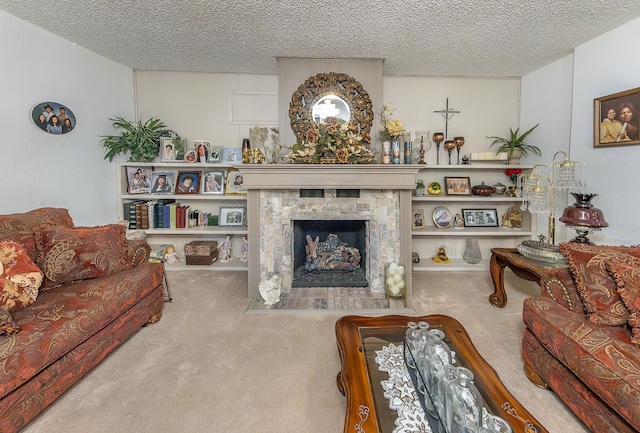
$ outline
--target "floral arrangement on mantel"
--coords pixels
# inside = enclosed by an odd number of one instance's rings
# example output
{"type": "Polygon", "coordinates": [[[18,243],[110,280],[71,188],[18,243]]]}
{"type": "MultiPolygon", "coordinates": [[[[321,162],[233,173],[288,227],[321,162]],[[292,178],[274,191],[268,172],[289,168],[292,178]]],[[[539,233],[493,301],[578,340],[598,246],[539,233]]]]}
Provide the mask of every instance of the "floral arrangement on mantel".
{"type": "Polygon", "coordinates": [[[364,145],[370,143],[372,137],[365,131],[359,131],[358,126],[335,117],[328,117],[324,123],[319,124],[313,123],[306,132],[304,139],[298,138],[296,143],[289,149],[289,153],[283,158],[296,163],[321,164],[369,164],[374,158],[374,153],[364,145]]]}
{"type": "Polygon", "coordinates": [[[522,173],[522,169],[506,169],[505,172],[506,176],[510,179],[513,184],[516,185],[518,177],[522,173]]]}
{"type": "Polygon", "coordinates": [[[391,118],[396,109],[385,103],[382,108],[381,112],[380,129],[380,133],[383,141],[398,141],[405,132],[403,123],[400,120],[391,118]]]}

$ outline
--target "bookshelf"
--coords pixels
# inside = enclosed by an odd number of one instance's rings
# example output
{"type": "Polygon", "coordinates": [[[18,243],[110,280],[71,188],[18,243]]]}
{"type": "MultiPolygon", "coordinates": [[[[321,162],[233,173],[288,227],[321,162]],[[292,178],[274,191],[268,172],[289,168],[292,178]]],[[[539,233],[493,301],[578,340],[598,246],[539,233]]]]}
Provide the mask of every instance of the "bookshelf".
{"type": "Polygon", "coordinates": [[[246,209],[246,194],[226,194],[212,193],[202,194],[203,173],[214,172],[222,172],[224,181],[229,171],[241,170],[242,165],[215,163],[155,162],[149,163],[125,162],[117,164],[117,192],[118,220],[129,220],[131,230],[143,230],[146,234],[146,240],[150,245],[173,244],[182,259],[178,264],[166,264],[167,271],[188,269],[217,270],[230,270],[247,271],[247,263],[240,260],[243,235],[249,236],[245,223],[226,227],[211,225],[219,215],[221,207],[246,209]],[[227,234],[232,236],[232,261],[224,263],[217,261],[210,265],[185,265],[183,252],[185,244],[195,240],[215,240],[220,244],[227,234]],[[197,193],[175,193],[175,184],[178,180],[178,173],[200,173],[200,180],[197,193]],[[151,193],[148,187],[153,181],[153,173],[172,173],[172,193],[151,193]],[[161,223],[157,216],[164,218],[166,206],[186,209],[180,223],[180,214],[176,211],[175,221],[165,226],[166,220],[161,223]],[[148,182],[139,189],[129,188],[133,184],[131,174],[139,169],[146,174],[148,182]],[[160,204],[163,208],[162,214],[157,215],[160,204]]]}

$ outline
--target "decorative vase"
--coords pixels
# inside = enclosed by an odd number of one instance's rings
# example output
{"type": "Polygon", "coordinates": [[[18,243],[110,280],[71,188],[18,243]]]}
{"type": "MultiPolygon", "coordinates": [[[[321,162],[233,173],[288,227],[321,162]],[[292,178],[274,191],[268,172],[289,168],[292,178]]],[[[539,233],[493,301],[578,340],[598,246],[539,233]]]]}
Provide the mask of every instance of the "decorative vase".
{"type": "Polygon", "coordinates": [[[391,162],[391,142],[387,140],[382,142],[382,154],[381,163],[384,164],[390,164],[391,162]]]}
{"type": "Polygon", "coordinates": [[[400,298],[404,296],[405,290],[405,266],[393,262],[385,264],[385,279],[386,293],[388,297],[400,298]]]}
{"type": "Polygon", "coordinates": [[[488,415],[484,422],[484,426],[480,429],[479,433],[512,433],[512,430],[510,426],[504,419],[497,416],[492,415],[488,415]]]}
{"type": "Polygon", "coordinates": [[[392,153],[391,158],[392,164],[400,164],[401,162],[401,142],[397,140],[394,140],[391,145],[392,147],[392,153]]]}
{"type": "Polygon", "coordinates": [[[466,246],[463,255],[464,260],[468,263],[473,264],[477,264],[482,260],[482,256],[478,241],[476,239],[472,239],[468,238],[470,239],[466,239],[466,246]]]}
{"type": "Polygon", "coordinates": [[[508,164],[511,165],[518,165],[520,164],[520,160],[522,156],[522,152],[520,148],[515,148],[509,153],[508,160],[508,164]]]}
{"type": "Polygon", "coordinates": [[[412,142],[410,141],[405,141],[404,144],[404,164],[412,164],[413,159],[412,154],[412,142]]]}
{"type": "Polygon", "coordinates": [[[481,428],[482,422],[482,412],[483,400],[478,390],[473,383],[474,375],[470,370],[464,367],[456,367],[456,379],[450,383],[447,389],[446,412],[446,424],[448,433],[465,433],[476,432],[481,428]]]}

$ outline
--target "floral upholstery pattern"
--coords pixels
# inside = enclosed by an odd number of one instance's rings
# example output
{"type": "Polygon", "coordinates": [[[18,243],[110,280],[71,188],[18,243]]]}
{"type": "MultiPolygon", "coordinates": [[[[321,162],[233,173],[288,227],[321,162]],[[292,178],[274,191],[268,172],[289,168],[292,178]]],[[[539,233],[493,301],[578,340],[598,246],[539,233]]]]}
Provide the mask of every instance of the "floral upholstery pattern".
{"type": "Polygon", "coordinates": [[[45,287],[50,287],[57,284],[103,276],[120,271],[125,267],[125,253],[124,249],[126,229],[122,225],[114,224],[100,227],[79,227],[71,228],[59,226],[47,226],[34,229],[40,268],[44,271],[46,278],[45,287]]]}
{"type": "MultiPolygon", "coordinates": [[[[600,399],[615,410],[634,428],[640,430],[640,351],[630,340],[631,334],[626,326],[611,326],[594,324],[584,315],[569,311],[545,296],[524,300],[523,320],[528,330],[552,356],[565,366],[600,399]]],[[[537,364],[534,359],[533,371],[543,371],[548,360],[537,364]]],[[[588,411],[575,413],[584,420],[591,420],[592,415],[588,411]]],[[[532,362],[531,353],[523,346],[523,356],[528,362],[532,362]]],[[[568,402],[560,387],[554,389],[564,401],[568,402]]]]}
{"type": "Polygon", "coordinates": [[[640,347],[640,260],[630,256],[628,256],[620,259],[610,260],[606,262],[607,269],[614,278],[616,282],[618,291],[625,305],[630,312],[628,324],[632,327],[632,334],[631,341],[640,347]]]}
{"type": "Polygon", "coordinates": [[[69,227],[74,227],[73,221],[67,209],[61,208],[56,208],[47,207],[37,209],[24,213],[17,213],[5,215],[0,215],[0,230],[7,231],[13,231],[30,230],[34,227],[45,225],[55,225],[69,227]]]}
{"type": "Polygon", "coordinates": [[[30,258],[25,249],[19,244],[15,242],[0,242],[0,307],[9,312],[20,309],[35,302],[38,295],[38,291],[43,279],[43,274],[37,266],[30,258]]]}
{"type": "Polygon", "coordinates": [[[16,332],[20,329],[13,319],[11,313],[3,308],[0,308],[0,335],[8,334],[12,334],[16,332]]]}
{"type": "Polygon", "coordinates": [[[567,259],[570,265],[570,269],[578,291],[590,320],[594,323],[615,326],[626,325],[629,319],[629,312],[623,303],[617,289],[616,282],[606,269],[606,261],[610,259],[619,259],[625,255],[629,255],[640,258],[640,248],[635,247],[594,246],[569,242],[560,245],[561,252],[567,259]]]}

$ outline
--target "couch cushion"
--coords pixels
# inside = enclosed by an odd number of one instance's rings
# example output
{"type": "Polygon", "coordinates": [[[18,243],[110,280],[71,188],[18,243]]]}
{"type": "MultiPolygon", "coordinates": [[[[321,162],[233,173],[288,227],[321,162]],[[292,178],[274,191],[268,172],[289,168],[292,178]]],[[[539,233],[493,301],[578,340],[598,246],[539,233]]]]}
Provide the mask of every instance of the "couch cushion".
{"type": "Polygon", "coordinates": [[[640,349],[630,342],[630,330],[625,326],[611,326],[594,324],[584,315],[566,310],[551,299],[544,297],[537,297],[524,300],[523,319],[526,326],[549,352],[569,369],[604,401],[613,408],[632,425],[640,425],[640,349]]]}
{"type": "MultiPolygon", "coordinates": [[[[0,398],[4,397],[45,368],[96,333],[110,323],[119,318],[123,311],[127,310],[156,289],[162,282],[163,273],[161,264],[145,263],[134,268],[102,277],[65,284],[40,293],[37,302],[24,309],[12,313],[14,321],[20,328],[20,332],[0,338],[0,398]]],[[[82,359],[74,361],[80,363],[82,359]]]]}
{"type": "Polygon", "coordinates": [[[0,308],[0,335],[11,334],[16,333],[20,329],[13,319],[11,313],[3,308],[0,308]]]}
{"type": "Polygon", "coordinates": [[[44,272],[46,277],[45,284],[47,288],[57,284],[103,276],[124,269],[124,246],[126,229],[122,225],[115,224],[97,227],[79,227],[71,228],[59,226],[46,226],[34,229],[38,254],[38,264],[44,272]]]}
{"type": "Polygon", "coordinates": [[[9,312],[20,309],[35,302],[38,295],[38,291],[43,279],[43,274],[36,264],[32,261],[24,248],[18,242],[0,242],[0,307],[9,312]]]}
{"type": "Polygon", "coordinates": [[[0,215],[0,229],[13,231],[30,230],[35,227],[43,225],[59,225],[69,227],[73,227],[74,223],[67,209],[59,208],[46,207],[44,208],[35,209],[25,213],[17,213],[5,215],[0,215]]]}
{"type": "Polygon", "coordinates": [[[627,324],[629,317],[629,312],[623,303],[614,280],[607,270],[605,263],[608,259],[621,257],[628,255],[640,258],[640,250],[637,246],[631,247],[599,246],[587,245],[569,242],[560,245],[560,250],[569,262],[572,275],[575,281],[578,292],[583,302],[585,310],[593,323],[618,326],[627,324]]]}
{"type": "Polygon", "coordinates": [[[607,260],[606,265],[607,269],[615,279],[618,291],[625,305],[630,313],[629,320],[629,324],[632,328],[632,334],[631,341],[640,347],[640,260],[630,256],[627,256],[620,259],[611,259],[607,260]]]}
{"type": "Polygon", "coordinates": [[[14,231],[12,230],[7,230],[0,228],[0,241],[12,241],[18,243],[24,247],[32,261],[37,262],[37,252],[34,232],[31,229],[27,230],[14,231]]]}

